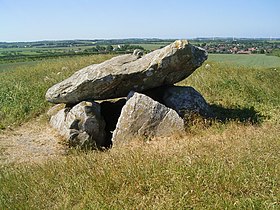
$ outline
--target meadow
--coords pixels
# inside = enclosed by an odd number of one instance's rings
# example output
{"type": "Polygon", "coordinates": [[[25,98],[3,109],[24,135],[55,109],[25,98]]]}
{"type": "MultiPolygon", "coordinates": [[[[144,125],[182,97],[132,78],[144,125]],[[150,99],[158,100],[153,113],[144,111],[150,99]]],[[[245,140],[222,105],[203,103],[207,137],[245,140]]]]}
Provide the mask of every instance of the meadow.
{"type": "Polygon", "coordinates": [[[225,63],[235,65],[239,65],[245,67],[264,68],[276,68],[280,66],[280,57],[274,56],[268,56],[264,54],[251,54],[247,55],[237,54],[209,54],[209,56],[208,60],[211,61],[225,63]]]}
{"type": "Polygon", "coordinates": [[[8,43],[0,43],[0,64],[26,62],[42,60],[51,58],[53,59],[63,57],[89,55],[115,53],[121,54],[133,51],[133,47],[138,47],[139,45],[147,51],[151,51],[159,48],[165,46],[171,42],[171,41],[158,40],[154,41],[143,39],[130,39],[124,40],[120,39],[120,40],[75,40],[53,41],[26,42],[8,43]],[[128,45],[132,48],[118,48],[118,46],[123,46],[128,45]]]}
{"type": "Polygon", "coordinates": [[[37,64],[39,62],[37,61],[30,61],[28,62],[22,62],[10,63],[6,63],[0,64],[0,73],[7,71],[7,72],[10,71],[14,71],[16,69],[21,69],[27,67],[31,67],[37,64]]]}
{"type": "MultiPolygon", "coordinates": [[[[232,62],[222,55],[210,55],[207,62],[188,78],[177,85],[191,85],[200,92],[211,106],[217,118],[213,120],[205,120],[198,117],[190,120],[185,136],[163,139],[154,139],[148,142],[140,142],[134,141],[126,147],[112,149],[106,152],[89,151],[85,152],[74,150],[64,157],[39,164],[4,165],[0,167],[0,209],[280,209],[280,203],[280,152],[280,93],[280,65],[271,67],[270,56],[260,57],[252,61],[250,56],[244,55],[232,58],[232,62]],[[259,64],[259,58],[265,62],[259,64]],[[238,65],[239,61],[245,65],[238,65]],[[208,63],[210,67],[204,67],[208,63]]],[[[27,121],[32,121],[37,115],[43,115],[50,106],[43,98],[48,87],[68,76],[77,70],[92,63],[97,63],[112,57],[112,55],[94,55],[41,61],[35,64],[22,64],[0,73],[0,124],[3,130],[9,126],[15,127],[27,121]]]]}
{"type": "Polygon", "coordinates": [[[160,43],[146,44],[140,44],[140,46],[141,46],[146,50],[150,51],[158,49],[167,45],[171,43],[169,42],[162,42],[160,43]]]}
{"type": "Polygon", "coordinates": [[[70,57],[46,60],[38,62],[26,62],[11,64],[0,64],[0,69],[3,68],[0,72],[0,129],[6,128],[8,126],[16,126],[43,113],[50,105],[45,101],[44,96],[46,91],[50,86],[71,75],[75,71],[85,66],[95,63],[101,62],[112,57],[114,55],[94,55],[96,56],[70,57]]]}

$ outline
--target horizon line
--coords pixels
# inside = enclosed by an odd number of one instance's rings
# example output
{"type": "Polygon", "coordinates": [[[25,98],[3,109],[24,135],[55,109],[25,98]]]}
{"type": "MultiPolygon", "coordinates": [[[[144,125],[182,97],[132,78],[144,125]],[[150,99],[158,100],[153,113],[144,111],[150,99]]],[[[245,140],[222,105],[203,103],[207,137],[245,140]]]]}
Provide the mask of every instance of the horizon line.
{"type": "Polygon", "coordinates": [[[151,40],[153,39],[158,40],[178,40],[183,39],[187,40],[204,39],[249,39],[253,40],[264,39],[276,40],[280,39],[280,37],[249,37],[243,36],[245,37],[231,36],[197,36],[199,37],[180,38],[166,38],[146,37],[142,37],[144,38],[139,37],[135,37],[119,38],[84,38],[64,39],[48,39],[34,40],[14,41],[1,41],[0,39],[0,43],[19,43],[38,42],[42,42],[47,41],[45,42],[52,41],[91,41],[96,40],[94,41],[107,40],[124,40],[135,39],[146,40],[144,39],[151,40]]]}

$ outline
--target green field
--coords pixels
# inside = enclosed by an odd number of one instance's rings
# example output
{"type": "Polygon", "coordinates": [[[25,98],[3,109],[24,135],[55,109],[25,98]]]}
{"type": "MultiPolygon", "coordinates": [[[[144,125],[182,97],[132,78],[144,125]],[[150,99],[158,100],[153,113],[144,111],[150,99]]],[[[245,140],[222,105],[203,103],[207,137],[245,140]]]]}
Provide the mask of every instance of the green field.
{"type": "MultiPolygon", "coordinates": [[[[166,42],[162,42],[160,43],[156,43],[140,44],[130,44],[133,46],[138,46],[136,45],[143,47],[145,50],[150,51],[158,49],[167,45],[171,43],[166,42]]],[[[111,45],[115,48],[119,45],[111,45]]]]}
{"type": "MultiPolygon", "coordinates": [[[[127,50],[116,52],[112,50],[110,51],[106,51],[106,47],[109,45],[99,45],[99,47],[104,48],[99,51],[90,51],[97,46],[89,46],[66,47],[34,47],[28,48],[30,47],[22,48],[0,48],[0,64],[24,62],[30,61],[34,61],[52,58],[64,57],[71,56],[77,56],[94,54],[119,53],[127,53],[127,50]]],[[[141,46],[147,51],[151,51],[167,45],[169,43],[161,42],[163,43],[149,44],[130,44],[131,47],[136,46],[141,46]]],[[[115,48],[119,45],[111,45],[115,48]]]]}
{"type": "MultiPolygon", "coordinates": [[[[245,55],[223,54],[209,54],[209,56],[207,62],[211,62],[222,63],[228,64],[236,66],[252,67],[257,68],[276,68],[280,67],[280,57],[274,56],[259,55],[255,54],[249,55],[245,55]]],[[[41,61],[31,61],[27,62],[22,62],[10,63],[0,64],[0,72],[9,71],[14,69],[18,69],[19,66],[32,66],[36,64],[41,61]]],[[[152,50],[160,48],[164,44],[141,44],[141,46],[148,50],[152,50]]],[[[48,62],[52,62],[50,59],[48,62]]],[[[29,53],[28,50],[27,53],[29,53]]]]}
{"type": "Polygon", "coordinates": [[[141,46],[145,49],[148,50],[153,50],[158,49],[167,45],[171,43],[165,42],[161,42],[163,43],[149,44],[138,44],[141,46]]]}
{"type": "Polygon", "coordinates": [[[24,61],[23,59],[29,60],[34,57],[38,60],[40,60],[40,55],[42,58],[46,56],[51,56],[54,54],[58,54],[61,56],[69,54],[69,53],[80,52],[84,51],[84,50],[93,47],[91,46],[81,46],[79,47],[49,47],[43,48],[45,47],[40,47],[34,48],[36,47],[28,48],[0,48],[0,58],[2,63],[13,62],[20,58],[24,61]],[[8,57],[7,61],[6,59],[4,60],[3,58],[8,56],[8,57]]]}
{"type": "Polygon", "coordinates": [[[208,61],[212,61],[217,62],[230,64],[234,66],[238,65],[247,67],[262,68],[275,68],[280,67],[280,57],[272,56],[261,55],[257,54],[245,55],[225,54],[209,54],[209,56],[208,61]]]}
{"type": "MultiPolygon", "coordinates": [[[[218,119],[206,120],[198,117],[190,120],[185,136],[165,139],[154,139],[149,142],[132,141],[131,145],[121,148],[116,147],[106,152],[89,151],[83,152],[74,150],[66,156],[40,164],[0,165],[0,209],[212,209],[280,209],[280,152],[280,119],[280,68],[271,68],[271,56],[226,55],[209,55],[210,70],[204,65],[198,69],[187,79],[178,84],[184,86],[192,86],[203,95],[216,115],[218,119]]],[[[4,129],[8,127],[14,128],[27,121],[35,122],[34,117],[44,115],[50,104],[45,101],[44,94],[49,87],[89,64],[102,62],[114,55],[92,55],[46,60],[35,63],[23,63],[6,66],[0,65],[0,128],[4,129]]]]}

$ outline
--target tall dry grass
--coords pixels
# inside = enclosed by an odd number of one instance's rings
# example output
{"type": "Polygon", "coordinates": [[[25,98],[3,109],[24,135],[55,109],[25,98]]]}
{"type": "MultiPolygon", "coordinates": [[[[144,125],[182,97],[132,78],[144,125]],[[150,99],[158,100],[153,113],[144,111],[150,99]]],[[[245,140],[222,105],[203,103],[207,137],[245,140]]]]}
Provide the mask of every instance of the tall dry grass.
{"type": "Polygon", "coordinates": [[[248,126],[229,123],[223,131],[213,127],[205,131],[200,135],[192,135],[179,139],[166,139],[154,140],[148,143],[142,143],[136,142],[125,147],[112,149],[106,152],[90,152],[86,153],[74,152],[70,155],[57,161],[49,162],[43,165],[27,165],[1,168],[0,179],[0,209],[7,209],[279,209],[280,205],[279,154],[280,145],[279,136],[280,125],[248,126]]]}
{"type": "Polygon", "coordinates": [[[280,131],[279,120],[280,106],[279,88],[280,71],[272,69],[258,69],[238,67],[214,63],[210,63],[210,69],[203,66],[199,69],[188,79],[180,83],[180,85],[191,85],[201,92],[212,107],[217,116],[216,120],[204,124],[199,120],[191,124],[188,132],[183,138],[156,139],[146,142],[139,142],[135,141],[124,147],[112,149],[106,152],[89,151],[85,152],[74,151],[67,156],[55,161],[37,165],[14,165],[2,166],[0,170],[0,209],[7,209],[280,209],[280,163],[280,131]]]}
{"type": "Polygon", "coordinates": [[[76,71],[88,65],[95,63],[99,63],[112,57],[112,55],[92,55],[94,56],[73,57],[45,60],[31,65],[28,63],[19,65],[15,64],[15,68],[11,70],[3,72],[0,72],[0,129],[4,129],[8,126],[18,125],[23,122],[43,113],[50,105],[46,101],[44,96],[48,88],[58,82],[66,78],[76,71]]]}

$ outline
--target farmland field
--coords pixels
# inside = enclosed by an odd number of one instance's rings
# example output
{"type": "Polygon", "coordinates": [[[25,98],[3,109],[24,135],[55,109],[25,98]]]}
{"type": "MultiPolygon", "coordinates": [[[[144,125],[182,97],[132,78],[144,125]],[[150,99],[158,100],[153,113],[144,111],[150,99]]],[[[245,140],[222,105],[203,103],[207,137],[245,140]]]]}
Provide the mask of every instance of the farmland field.
{"type": "MultiPolygon", "coordinates": [[[[152,51],[158,49],[167,45],[171,43],[165,42],[161,42],[159,43],[149,43],[145,44],[147,43],[139,44],[130,44],[133,46],[140,46],[144,48],[144,49],[148,51],[152,51]]],[[[112,45],[115,49],[118,45],[112,45]]]]}
{"type": "Polygon", "coordinates": [[[79,46],[77,47],[50,47],[32,48],[0,48],[0,56],[3,56],[3,53],[8,52],[29,53],[28,54],[44,52],[49,51],[60,51],[62,52],[66,50],[69,51],[85,49],[92,47],[93,46],[79,46]]]}
{"type": "Polygon", "coordinates": [[[246,55],[226,54],[209,54],[208,61],[211,61],[224,63],[249,67],[260,68],[273,68],[280,67],[280,57],[272,56],[268,56],[260,54],[261,55],[256,54],[246,55]]]}
{"type": "Polygon", "coordinates": [[[158,49],[167,45],[171,43],[163,42],[162,43],[148,44],[138,44],[141,46],[145,49],[148,50],[153,50],[158,49]]]}

